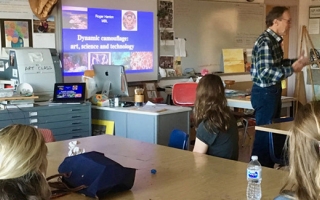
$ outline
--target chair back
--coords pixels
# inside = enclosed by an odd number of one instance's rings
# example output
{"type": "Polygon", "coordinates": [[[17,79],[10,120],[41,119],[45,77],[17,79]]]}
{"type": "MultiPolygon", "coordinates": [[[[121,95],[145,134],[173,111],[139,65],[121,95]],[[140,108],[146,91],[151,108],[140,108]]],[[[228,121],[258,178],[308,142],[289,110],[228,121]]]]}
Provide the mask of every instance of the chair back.
{"type": "Polygon", "coordinates": [[[187,150],[188,144],[187,146],[189,135],[183,131],[178,129],[175,129],[171,132],[168,146],[171,147],[180,149],[187,150]]]}
{"type": "Polygon", "coordinates": [[[55,142],[55,139],[51,130],[49,129],[38,128],[39,131],[43,136],[46,143],[51,142],[55,142]]]}
{"type": "Polygon", "coordinates": [[[174,105],[185,106],[194,106],[195,101],[196,97],[196,89],[198,84],[194,82],[186,82],[182,83],[177,83],[173,85],[172,92],[172,97],[173,103],[174,105]]]}
{"type": "MultiPolygon", "coordinates": [[[[288,165],[288,158],[286,154],[285,155],[283,149],[284,151],[285,142],[287,137],[286,135],[271,133],[273,132],[269,132],[269,150],[271,158],[273,162],[278,164],[282,166],[284,166],[288,165]]],[[[291,117],[287,117],[289,118],[282,118],[274,119],[273,121],[274,123],[278,123],[291,121],[294,119],[291,117]]]]}

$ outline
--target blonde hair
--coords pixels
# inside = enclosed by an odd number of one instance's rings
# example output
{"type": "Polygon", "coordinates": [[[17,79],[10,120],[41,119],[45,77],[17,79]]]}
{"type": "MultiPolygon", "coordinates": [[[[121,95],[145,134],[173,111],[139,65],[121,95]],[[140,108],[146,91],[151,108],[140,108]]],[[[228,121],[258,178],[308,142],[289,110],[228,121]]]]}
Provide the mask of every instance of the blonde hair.
{"type": "Polygon", "coordinates": [[[290,137],[288,137],[287,141],[289,145],[289,164],[290,169],[289,176],[287,182],[282,189],[282,192],[285,188],[285,187],[290,185],[295,193],[295,199],[303,200],[308,199],[320,199],[320,157],[319,153],[320,133],[320,102],[316,101],[307,104],[300,109],[296,115],[294,120],[292,129],[290,132],[290,137]]]}
{"type": "Polygon", "coordinates": [[[36,128],[26,125],[17,124],[8,126],[0,130],[0,191],[1,189],[0,199],[20,199],[26,197],[22,199],[49,199],[51,194],[50,189],[45,179],[45,177],[47,166],[47,148],[43,136],[36,128]],[[17,194],[21,195],[18,198],[17,194]],[[17,198],[12,198],[13,196],[17,198]]]}

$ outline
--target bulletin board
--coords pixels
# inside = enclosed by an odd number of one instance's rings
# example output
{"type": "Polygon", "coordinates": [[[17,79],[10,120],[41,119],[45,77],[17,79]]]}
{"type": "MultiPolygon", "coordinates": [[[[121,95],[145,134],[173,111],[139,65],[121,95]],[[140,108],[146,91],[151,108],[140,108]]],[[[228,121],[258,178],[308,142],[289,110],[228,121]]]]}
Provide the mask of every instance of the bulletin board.
{"type": "MultiPolygon", "coordinates": [[[[182,57],[181,61],[182,71],[187,68],[194,68],[196,72],[200,72],[203,67],[211,71],[223,71],[222,54],[222,49],[241,48],[245,49],[252,48],[256,39],[265,29],[265,4],[247,3],[217,2],[207,1],[181,0],[174,0],[174,10],[173,29],[175,38],[186,38],[186,45],[187,57],[182,57]]],[[[160,55],[174,55],[174,45],[160,46],[160,55]]]]}

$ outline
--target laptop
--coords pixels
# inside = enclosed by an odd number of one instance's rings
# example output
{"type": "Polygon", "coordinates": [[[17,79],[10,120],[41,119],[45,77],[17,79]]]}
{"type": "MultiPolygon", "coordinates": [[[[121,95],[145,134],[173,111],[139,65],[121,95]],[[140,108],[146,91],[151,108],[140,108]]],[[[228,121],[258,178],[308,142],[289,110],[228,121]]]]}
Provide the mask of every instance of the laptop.
{"type": "Polygon", "coordinates": [[[51,101],[54,103],[84,103],[85,101],[85,91],[86,87],[85,83],[55,83],[54,88],[53,100],[51,101]]]}

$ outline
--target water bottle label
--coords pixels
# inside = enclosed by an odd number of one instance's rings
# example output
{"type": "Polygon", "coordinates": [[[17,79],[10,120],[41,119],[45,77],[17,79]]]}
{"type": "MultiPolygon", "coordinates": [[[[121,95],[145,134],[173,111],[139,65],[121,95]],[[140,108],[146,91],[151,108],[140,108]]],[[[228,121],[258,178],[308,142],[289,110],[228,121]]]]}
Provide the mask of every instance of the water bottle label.
{"type": "Polygon", "coordinates": [[[251,170],[247,169],[247,178],[256,179],[260,179],[261,177],[261,170],[251,170]]]}

